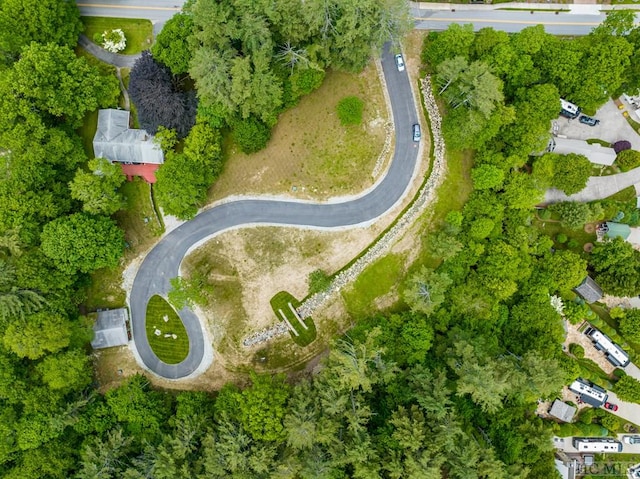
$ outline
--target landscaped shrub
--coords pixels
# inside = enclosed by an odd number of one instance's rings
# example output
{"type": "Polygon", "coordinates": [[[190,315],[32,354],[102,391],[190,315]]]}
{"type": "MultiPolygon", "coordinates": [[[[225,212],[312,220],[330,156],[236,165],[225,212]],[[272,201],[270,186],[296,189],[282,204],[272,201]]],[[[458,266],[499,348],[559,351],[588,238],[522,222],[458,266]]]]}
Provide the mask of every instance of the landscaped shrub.
{"type": "Polygon", "coordinates": [[[114,53],[120,52],[126,48],[126,38],[124,32],[120,29],[112,29],[114,30],[105,31],[102,35],[102,47],[108,51],[114,53]]]}
{"type": "Polygon", "coordinates": [[[584,358],[584,349],[580,344],[572,343],[569,347],[569,352],[575,356],[576,358],[580,359],[584,358]]]}
{"type": "Polygon", "coordinates": [[[548,209],[541,209],[543,210],[538,210],[538,214],[539,218],[543,220],[547,220],[551,218],[552,215],[550,210],[548,209]]]}
{"type": "Polygon", "coordinates": [[[360,98],[353,96],[342,99],[337,106],[337,113],[342,125],[358,125],[362,123],[362,116],[364,107],[364,103],[360,98]]]}
{"type": "Polygon", "coordinates": [[[565,227],[574,230],[582,228],[586,222],[593,220],[594,213],[588,204],[573,202],[562,202],[551,205],[549,209],[560,217],[561,224],[565,227]]]}
{"type": "Polygon", "coordinates": [[[581,410],[578,415],[577,422],[587,425],[592,423],[593,421],[595,409],[589,408],[581,410]]]}
{"type": "Polygon", "coordinates": [[[628,171],[637,167],[640,166],[640,152],[634,150],[628,149],[629,150],[624,150],[619,153],[616,158],[616,162],[622,171],[628,171]]]}
{"type": "Polygon", "coordinates": [[[563,313],[566,319],[572,324],[578,324],[588,317],[591,310],[589,308],[586,304],[582,303],[578,303],[574,301],[565,301],[563,313]]]}
{"type": "Polygon", "coordinates": [[[253,153],[265,148],[271,136],[271,130],[266,124],[254,117],[249,117],[235,122],[233,126],[233,139],[243,152],[248,154],[253,153]]]}
{"type": "Polygon", "coordinates": [[[575,239],[570,239],[567,243],[567,247],[572,249],[576,248],[581,244],[575,239]]]}
{"type": "Polygon", "coordinates": [[[622,423],[620,419],[613,414],[602,411],[604,414],[604,416],[600,418],[600,424],[607,429],[610,433],[614,434],[618,432],[618,431],[622,432],[622,423]]]}
{"type": "Polygon", "coordinates": [[[640,310],[636,309],[631,309],[626,311],[624,315],[620,320],[620,333],[628,340],[635,343],[640,343],[640,310]]]}
{"type": "Polygon", "coordinates": [[[618,154],[622,151],[631,149],[631,143],[628,141],[624,140],[620,140],[620,141],[615,142],[612,146],[616,154],[618,154]]]}
{"type": "Polygon", "coordinates": [[[557,243],[562,244],[566,243],[568,239],[567,235],[563,234],[564,233],[561,233],[557,234],[555,239],[557,243]]]}

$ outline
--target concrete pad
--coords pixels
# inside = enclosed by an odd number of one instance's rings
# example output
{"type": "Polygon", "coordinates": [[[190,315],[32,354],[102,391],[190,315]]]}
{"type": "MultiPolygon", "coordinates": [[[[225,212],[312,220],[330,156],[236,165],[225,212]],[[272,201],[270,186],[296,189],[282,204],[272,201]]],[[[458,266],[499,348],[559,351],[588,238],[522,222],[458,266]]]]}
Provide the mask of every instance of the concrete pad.
{"type": "Polygon", "coordinates": [[[585,188],[578,193],[568,196],[562,191],[555,189],[549,189],[545,194],[545,202],[550,203],[554,203],[564,201],[588,202],[606,198],[630,186],[632,186],[640,182],[640,167],[627,172],[614,175],[598,177],[590,177],[585,188]]]}
{"type": "Polygon", "coordinates": [[[596,4],[573,4],[569,5],[570,10],[569,14],[592,15],[600,15],[601,11],[601,6],[596,4]]]}
{"type": "Polygon", "coordinates": [[[629,237],[625,240],[635,246],[640,246],[640,228],[636,227],[632,227],[631,230],[629,237]]]}
{"type": "Polygon", "coordinates": [[[640,151],[640,136],[629,124],[623,116],[621,111],[611,99],[595,113],[594,118],[599,119],[600,123],[595,126],[590,126],[580,123],[578,119],[571,120],[561,117],[555,120],[558,127],[557,134],[565,136],[568,138],[585,140],[590,139],[600,139],[612,143],[621,140],[626,140],[630,142],[633,149],[640,151]]]}

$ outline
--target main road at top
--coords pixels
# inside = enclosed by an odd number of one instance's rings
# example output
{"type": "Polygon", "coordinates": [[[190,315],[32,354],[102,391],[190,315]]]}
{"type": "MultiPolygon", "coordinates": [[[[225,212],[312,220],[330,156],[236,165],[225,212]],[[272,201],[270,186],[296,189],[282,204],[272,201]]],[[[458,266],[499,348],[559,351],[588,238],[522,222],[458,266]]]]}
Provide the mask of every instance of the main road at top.
{"type": "MultiPolygon", "coordinates": [[[[411,3],[417,29],[441,30],[446,29],[449,24],[456,23],[462,24],[473,23],[477,29],[488,27],[509,32],[517,32],[528,26],[542,24],[548,33],[567,35],[585,35],[605,18],[603,14],[580,14],[577,9],[572,12],[561,12],[557,14],[551,12],[524,10],[497,10],[495,6],[483,5],[452,5],[455,11],[444,4],[425,4],[411,3]]],[[[159,27],[181,9],[185,0],[79,0],[78,5],[83,16],[94,16],[149,19],[159,27]]],[[[564,9],[572,7],[569,3],[556,6],[564,9]]],[[[531,8],[536,8],[538,4],[531,4],[531,8]]],[[[505,8],[511,4],[500,4],[505,8]]],[[[550,7],[543,4],[542,7],[550,7]]]]}
{"type": "Polygon", "coordinates": [[[414,9],[414,17],[417,29],[430,30],[445,30],[451,23],[464,24],[473,24],[476,31],[482,28],[489,27],[511,33],[518,32],[527,27],[542,24],[548,33],[556,35],[586,35],[604,20],[605,14],[582,14],[563,12],[556,14],[552,12],[542,11],[488,10],[459,10],[453,11],[414,9]]]}
{"type": "MultiPolygon", "coordinates": [[[[161,27],[164,23],[181,10],[184,0],[151,0],[147,1],[137,0],[133,1],[129,0],[79,0],[77,4],[80,10],[82,16],[112,17],[115,18],[137,18],[150,20],[153,24],[161,27]]],[[[154,32],[156,35],[160,31],[154,28],[154,32]]]]}

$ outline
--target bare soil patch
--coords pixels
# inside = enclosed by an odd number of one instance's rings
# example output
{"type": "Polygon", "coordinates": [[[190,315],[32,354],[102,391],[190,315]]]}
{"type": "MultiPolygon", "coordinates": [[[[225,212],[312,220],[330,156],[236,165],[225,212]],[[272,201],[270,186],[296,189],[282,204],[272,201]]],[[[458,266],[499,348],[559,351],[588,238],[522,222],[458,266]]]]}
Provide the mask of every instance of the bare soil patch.
{"type": "MultiPolygon", "coordinates": [[[[246,228],[223,233],[202,246],[189,255],[183,264],[183,275],[188,276],[196,273],[205,276],[213,291],[209,303],[203,307],[212,334],[216,356],[227,355],[227,363],[241,364],[253,361],[252,357],[260,347],[248,349],[241,345],[242,340],[252,333],[273,325],[280,321],[275,316],[270,305],[271,298],[280,291],[285,290],[301,300],[308,292],[308,276],[314,270],[321,269],[330,274],[336,272],[362,251],[382,230],[382,224],[371,227],[346,231],[325,231],[270,227],[246,228]]],[[[299,348],[285,335],[286,347],[294,350],[299,348]]]]}
{"type": "Polygon", "coordinates": [[[320,89],[301,100],[299,104],[281,115],[266,149],[251,155],[246,155],[230,144],[223,173],[209,191],[209,202],[239,194],[288,194],[296,198],[321,199],[360,192],[373,184],[375,180],[372,175],[376,161],[386,139],[385,125],[388,120],[388,114],[376,67],[373,61],[360,75],[329,71],[320,89]],[[336,112],[336,105],[343,97],[356,95],[365,102],[362,125],[342,127],[336,112]]]}

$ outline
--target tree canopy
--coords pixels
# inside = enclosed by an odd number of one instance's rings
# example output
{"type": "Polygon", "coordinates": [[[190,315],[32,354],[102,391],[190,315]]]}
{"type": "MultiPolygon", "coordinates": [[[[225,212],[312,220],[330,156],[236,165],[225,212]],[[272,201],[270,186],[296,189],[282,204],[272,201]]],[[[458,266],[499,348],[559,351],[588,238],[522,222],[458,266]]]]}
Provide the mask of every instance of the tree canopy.
{"type": "Polygon", "coordinates": [[[78,7],[74,2],[59,0],[4,0],[0,6],[0,49],[4,61],[8,62],[17,58],[23,47],[28,46],[33,42],[40,43],[52,43],[63,46],[74,47],[83,28],[78,7]]]}
{"type": "Polygon", "coordinates": [[[84,211],[91,214],[102,214],[109,215],[121,209],[124,205],[124,200],[118,189],[125,181],[126,178],[119,164],[113,164],[107,160],[102,158],[97,158],[89,161],[88,164],[89,172],[82,170],[77,170],[74,179],[69,185],[72,197],[82,202],[84,211]]]}
{"type": "Polygon", "coordinates": [[[105,267],[112,267],[116,266],[124,250],[124,238],[123,233],[112,220],[106,217],[95,217],[82,213],[75,213],[71,215],[60,217],[44,226],[42,232],[42,252],[53,260],[57,267],[66,272],[73,273],[78,271],[87,273],[105,267]]]}
{"type": "MultiPolygon", "coordinates": [[[[45,45],[31,43],[22,50],[20,58],[9,71],[3,90],[3,94],[10,95],[11,101],[44,114],[48,114],[59,120],[64,120],[74,127],[79,127],[86,112],[95,110],[100,107],[114,106],[120,93],[116,77],[103,77],[98,69],[88,64],[85,58],[77,58],[71,48],[50,43],[45,45]]],[[[21,112],[19,107],[16,113],[21,112]]]]}
{"type": "Polygon", "coordinates": [[[171,74],[168,68],[157,62],[149,51],[144,51],[139,59],[137,59],[130,73],[129,93],[137,111],[140,126],[151,134],[156,134],[160,126],[169,129],[174,129],[180,138],[185,137],[194,125],[197,108],[197,102],[194,91],[181,91],[173,81],[171,74]]]}

